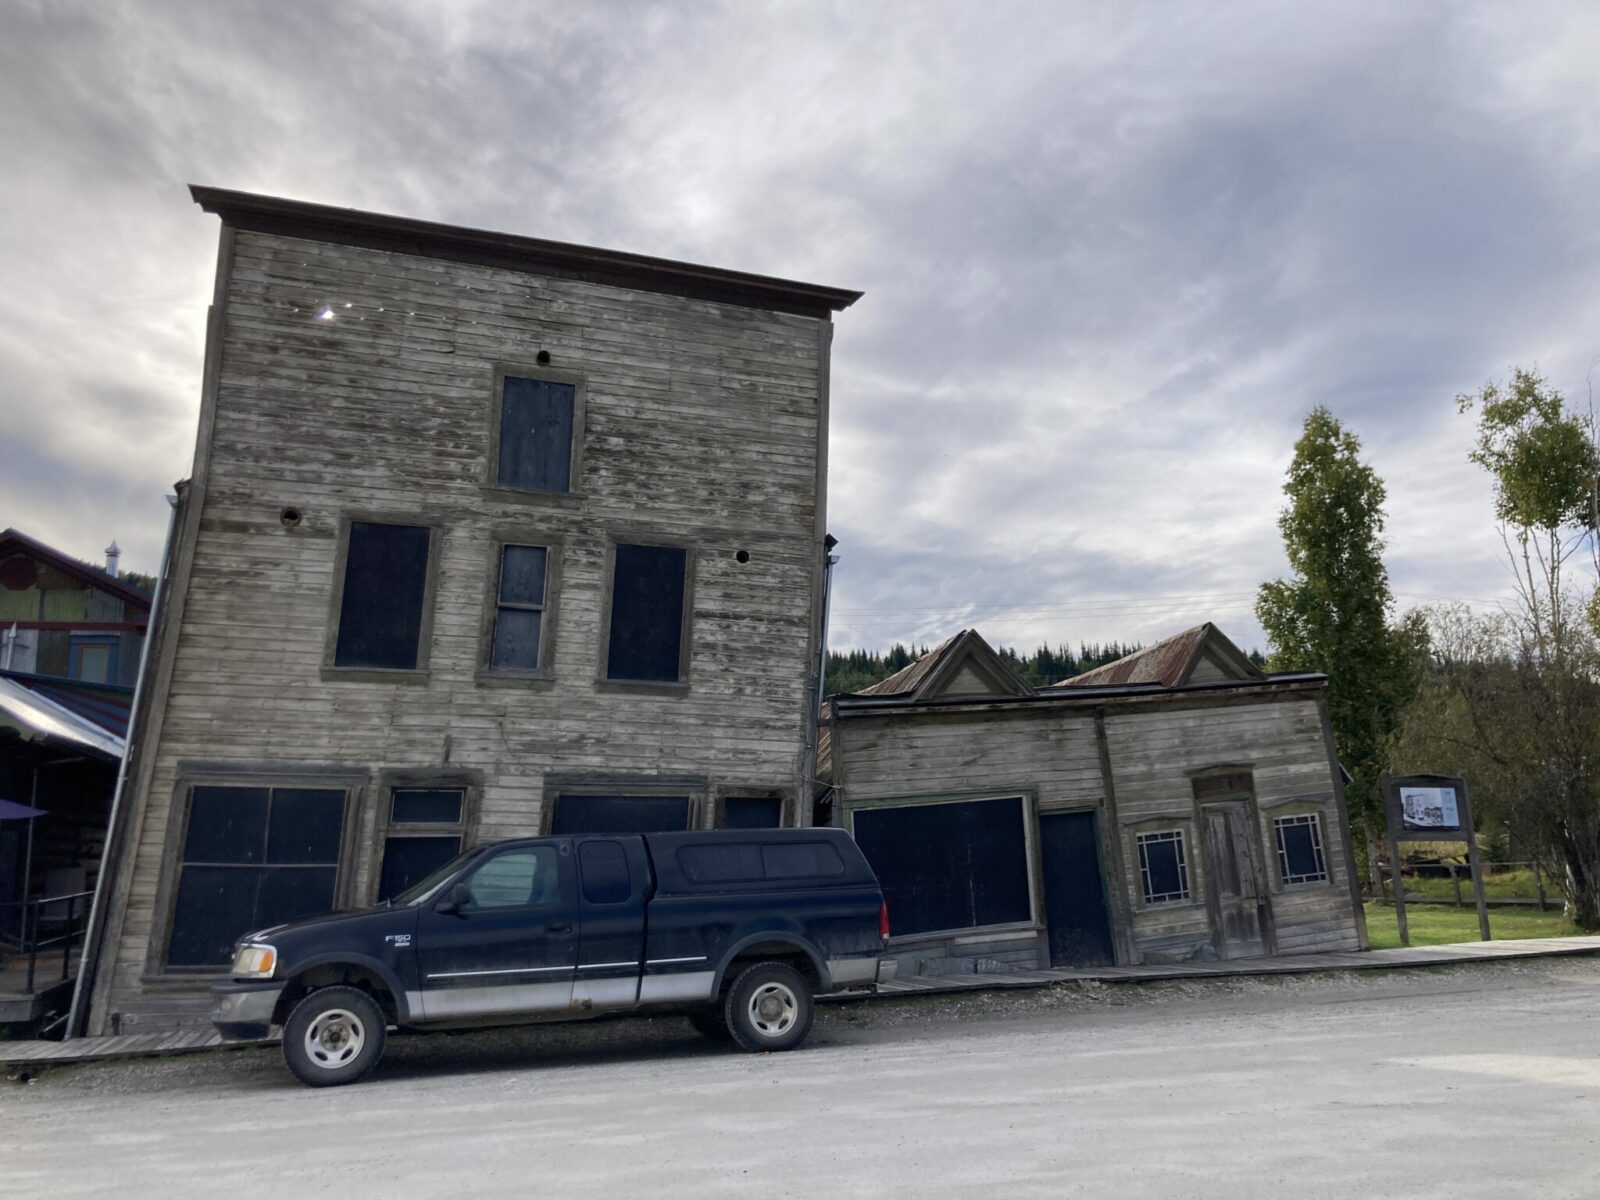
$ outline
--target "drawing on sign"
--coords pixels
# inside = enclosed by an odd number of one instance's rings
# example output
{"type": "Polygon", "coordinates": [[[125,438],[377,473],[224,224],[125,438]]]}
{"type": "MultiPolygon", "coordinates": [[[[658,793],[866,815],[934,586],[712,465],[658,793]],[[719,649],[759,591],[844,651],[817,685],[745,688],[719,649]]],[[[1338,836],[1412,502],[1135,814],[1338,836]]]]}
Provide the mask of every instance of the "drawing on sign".
{"type": "Polygon", "coordinates": [[[1453,829],[1459,827],[1460,819],[1455,788],[1401,788],[1402,816],[1407,828],[1429,829],[1453,829]]]}

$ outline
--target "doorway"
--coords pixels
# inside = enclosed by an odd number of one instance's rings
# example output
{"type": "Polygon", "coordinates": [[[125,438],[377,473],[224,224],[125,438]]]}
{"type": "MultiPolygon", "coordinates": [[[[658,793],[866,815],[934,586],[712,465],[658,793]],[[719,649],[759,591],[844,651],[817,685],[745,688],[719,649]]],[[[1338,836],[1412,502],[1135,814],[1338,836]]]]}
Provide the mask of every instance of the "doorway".
{"type": "Polygon", "coordinates": [[[1055,967],[1088,967],[1114,964],[1114,952],[1100,861],[1096,814],[1088,811],[1046,814],[1039,816],[1043,886],[1051,965],[1055,967]]]}
{"type": "Polygon", "coordinates": [[[1264,883],[1252,831],[1252,802],[1246,798],[1203,804],[1201,811],[1210,907],[1217,953],[1223,959],[1258,957],[1267,954],[1263,911],[1264,883]]]}

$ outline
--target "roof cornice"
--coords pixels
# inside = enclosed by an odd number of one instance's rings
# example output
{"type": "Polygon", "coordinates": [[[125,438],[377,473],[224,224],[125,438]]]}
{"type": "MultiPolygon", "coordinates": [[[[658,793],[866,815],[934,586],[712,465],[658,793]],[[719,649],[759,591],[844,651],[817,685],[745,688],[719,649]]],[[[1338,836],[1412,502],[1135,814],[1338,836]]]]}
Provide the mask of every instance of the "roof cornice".
{"type": "Polygon", "coordinates": [[[824,320],[858,300],[863,293],[629,253],[191,184],[191,196],[207,212],[217,214],[229,227],[525,272],[800,315],[824,320]]]}

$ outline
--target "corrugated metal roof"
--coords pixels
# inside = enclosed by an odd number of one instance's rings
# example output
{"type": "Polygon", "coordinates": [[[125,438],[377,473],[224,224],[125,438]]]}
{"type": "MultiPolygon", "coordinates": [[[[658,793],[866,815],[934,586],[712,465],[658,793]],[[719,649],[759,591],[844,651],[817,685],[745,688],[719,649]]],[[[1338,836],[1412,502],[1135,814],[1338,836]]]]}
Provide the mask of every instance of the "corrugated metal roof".
{"type": "Polygon", "coordinates": [[[935,670],[946,655],[967,631],[961,630],[909,665],[887,678],[862,690],[855,694],[881,696],[904,694],[915,692],[924,680],[935,670]]]}
{"type": "Polygon", "coordinates": [[[1063,681],[1054,686],[1086,686],[1151,683],[1171,688],[1178,685],[1213,628],[1209,622],[1186,630],[1122,658],[1063,681]]]}
{"type": "Polygon", "coordinates": [[[0,671],[0,677],[14,682],[91,722],[119,738],[126,738],[131,713],[132,689],[18,672],[0,671]]]}
{"type": "Polygon", "coordinates": [[[31,689],[13,678],[0,678],[0,721],[20,730],[26,736],[67,745],[99,755],[115,759],[121,758],[125,748],[125,739],[112,734],[93,722],[31,689]]]}

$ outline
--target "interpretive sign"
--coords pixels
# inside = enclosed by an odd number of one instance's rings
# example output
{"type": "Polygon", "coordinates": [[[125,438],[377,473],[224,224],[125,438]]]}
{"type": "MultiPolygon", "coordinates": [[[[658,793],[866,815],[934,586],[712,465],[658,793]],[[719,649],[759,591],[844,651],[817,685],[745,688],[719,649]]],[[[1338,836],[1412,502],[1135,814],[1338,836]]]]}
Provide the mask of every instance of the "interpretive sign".
{"type": "Polygon", "coordinates": [[[1400,842],[1463,842],[1467,845],[1469,865],[1474,886],[1482,938],[1487,941],[1490,935],[1481,869],[1465,778],[1433,775],[1395,777],[1384,775],[1380,783],[1384,794],[1388,829],[1388,851],[1401,944],[1409,945],[1399,847],[1400,842]]]}

